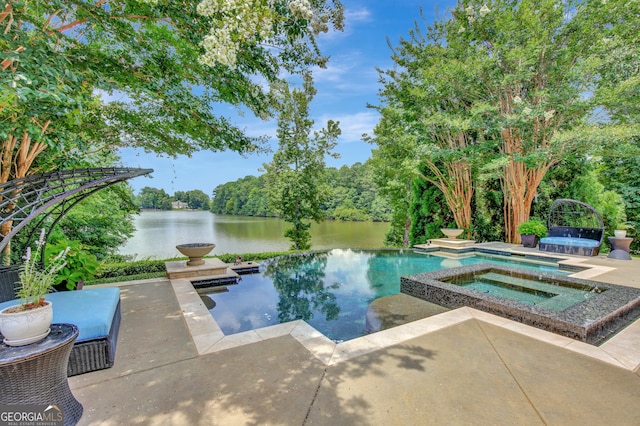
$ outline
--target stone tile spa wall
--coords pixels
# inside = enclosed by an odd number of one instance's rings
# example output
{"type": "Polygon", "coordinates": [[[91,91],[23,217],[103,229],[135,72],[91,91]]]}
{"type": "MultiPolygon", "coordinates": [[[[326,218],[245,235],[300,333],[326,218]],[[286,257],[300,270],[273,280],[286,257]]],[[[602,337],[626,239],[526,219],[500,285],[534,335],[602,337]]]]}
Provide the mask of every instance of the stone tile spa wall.
{"type": "Polygon", "coordinates": [[[467,306],[591,344],[598,344],[628,324],[631,320],[640,317],[640,289],[621,286],[545,273],[526,271],[522,269],[484,264],[474,265],[409,276],[401,278],[401,292],[451,309],[467,306]],[[537,281],[550,282],[560,286],[589,289],[597,288],[598,293],[580,302],[561,311],[554,311],[536,306],[475,291],[446,282],[456,277],[489,272],[537,281]]]}

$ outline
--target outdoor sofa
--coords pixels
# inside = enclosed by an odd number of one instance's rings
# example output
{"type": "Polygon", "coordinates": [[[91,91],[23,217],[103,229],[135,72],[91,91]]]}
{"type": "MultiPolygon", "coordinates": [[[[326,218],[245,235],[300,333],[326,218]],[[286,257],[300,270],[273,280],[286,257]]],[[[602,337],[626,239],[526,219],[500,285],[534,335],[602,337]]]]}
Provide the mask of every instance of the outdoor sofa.
{"type": "Polygon", "coordinates": [[[554,201],[551,207],[548,220],[548,236],[540,239],[539,244],[539,250],[566,254],[588,256],[597,256],[603,241],[605,229],[602,218],[592,206],[576,200],[568,199],[559,199],[554,201]]]}
{"type": "MultiPolygon", "coordinates": [[[[75,324],[79,329],[79,334],[71,352],[68,367],[68,377],[110,367],[114,365],[117,341],[121,318],[120,301],[120,290],[116,288],[86,288],[83,290],[54,292],[46,295],[46,300],[53,302],[53,323],[66,323],[75,324]]],[[[14,267],[0,268],[0,310],[19,303],[14,290],[15,284],[18,280],[18,269],[14,267]]]]}

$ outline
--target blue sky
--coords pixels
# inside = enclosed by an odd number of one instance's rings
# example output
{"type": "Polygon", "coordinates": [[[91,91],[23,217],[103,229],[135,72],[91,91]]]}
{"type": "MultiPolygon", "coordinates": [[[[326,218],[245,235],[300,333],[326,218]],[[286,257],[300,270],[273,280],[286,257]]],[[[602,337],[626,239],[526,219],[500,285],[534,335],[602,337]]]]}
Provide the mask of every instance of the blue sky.
{"type": "MultiPolygon", "coordinates": [[[[335,151],[342,156],[338,159],[327,159],[327,166],[337,167],[365,161],[370,157],[373,146],[362,141],[362,134],[371,134],[378,120],[377,111],[367,108],[367,104],[379,104],[377,96],[380,87],[376,68],[387,69],[393,66],[387,39],[395,46],[401,37],[406,37],[416,20],[422,24],[419,11],[421,5],[427,22],[433,22],[435,16],[447,16],[447,9],[457,4],[454,0],[434,1],[400,0],[343,0],[346,18],[344,31],[321,35],[319,41],[322,52],[330,57],[327,68],[314,71],[315,85],[318,91],[311,105],[311,115],[317,128],[323,127],[329,118],[339,122],[342,133],[335,151]]],[[[190,157],[168,158],[146,153],[141,150],[126,149],[121,151],[122,165],[131,167],[154,168],[152,178],[140,177],[129,181],[136,194],[145,186],[164,189],[171,196],[177,191],[200,189],[210,196],[215,186],[250,175],[259,176],[262,164],[270,161],[270,154],[244,156],[231,152],[199,152],[190,157]]],[[[275,139],[276,119],[266,122],[247,114],[241,118],[230,109],[226,115],[251,136],[268,135],[271,139],[271,146],[278,147],[275,139]]]]}

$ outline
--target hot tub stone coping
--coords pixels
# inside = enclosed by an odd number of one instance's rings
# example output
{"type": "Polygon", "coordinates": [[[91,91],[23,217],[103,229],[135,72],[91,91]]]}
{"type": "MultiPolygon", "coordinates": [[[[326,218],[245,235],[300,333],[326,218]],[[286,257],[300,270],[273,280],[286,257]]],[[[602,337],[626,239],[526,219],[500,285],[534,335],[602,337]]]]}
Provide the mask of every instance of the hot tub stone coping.
{"type": "Polygon", "coordinates": [[[624,325],[627,321],[640,315],[640,289],[542,272],[526,271],[518,268],[481,263],[474,265],[413,275],[401,278],[401,292],[453,309],[467,306],[592,344],[600,343],[624,325]],[[602,292],[562,311],[553,311],[539,307],[474,291],[442,281],[456,276],[483,272],[496,271],[516,274],[530,279],[553,280],[577,286],[598,287],[602,292]]]}

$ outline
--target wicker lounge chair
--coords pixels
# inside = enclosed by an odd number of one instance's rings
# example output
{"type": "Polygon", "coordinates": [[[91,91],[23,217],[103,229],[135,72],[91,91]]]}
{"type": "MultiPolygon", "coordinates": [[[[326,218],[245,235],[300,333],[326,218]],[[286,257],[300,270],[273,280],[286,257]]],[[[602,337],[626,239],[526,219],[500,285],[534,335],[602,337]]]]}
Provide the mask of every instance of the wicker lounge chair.
{"type": "MultiPolygon", "coordinates": [[[[53,323],[68,323],[77,325],[80,330],[78,338],[74,344],[69,360],[67,375],[72,376],[110,367],[114,365],[117,340],[121,318],[120,305],[120,293],[118,288],[91,288],[80,291],[66,291],[48,294],[46,298],[54,303],[54,312],[53,323]]],[[[0,309],[17,303],[15,292],[15,284],[18,280],[18,266],[0,267],[0,309]]]]}
{"type": "Polygon", "coordinates": [[[548,220],[548,236],[539,241],[539,250],[567,254],[589,256],[598,256],[604,235],[604,224],[600,215],[592,206],[576,200],[568,199],[558,199],[552,204],[548,220]]]}

